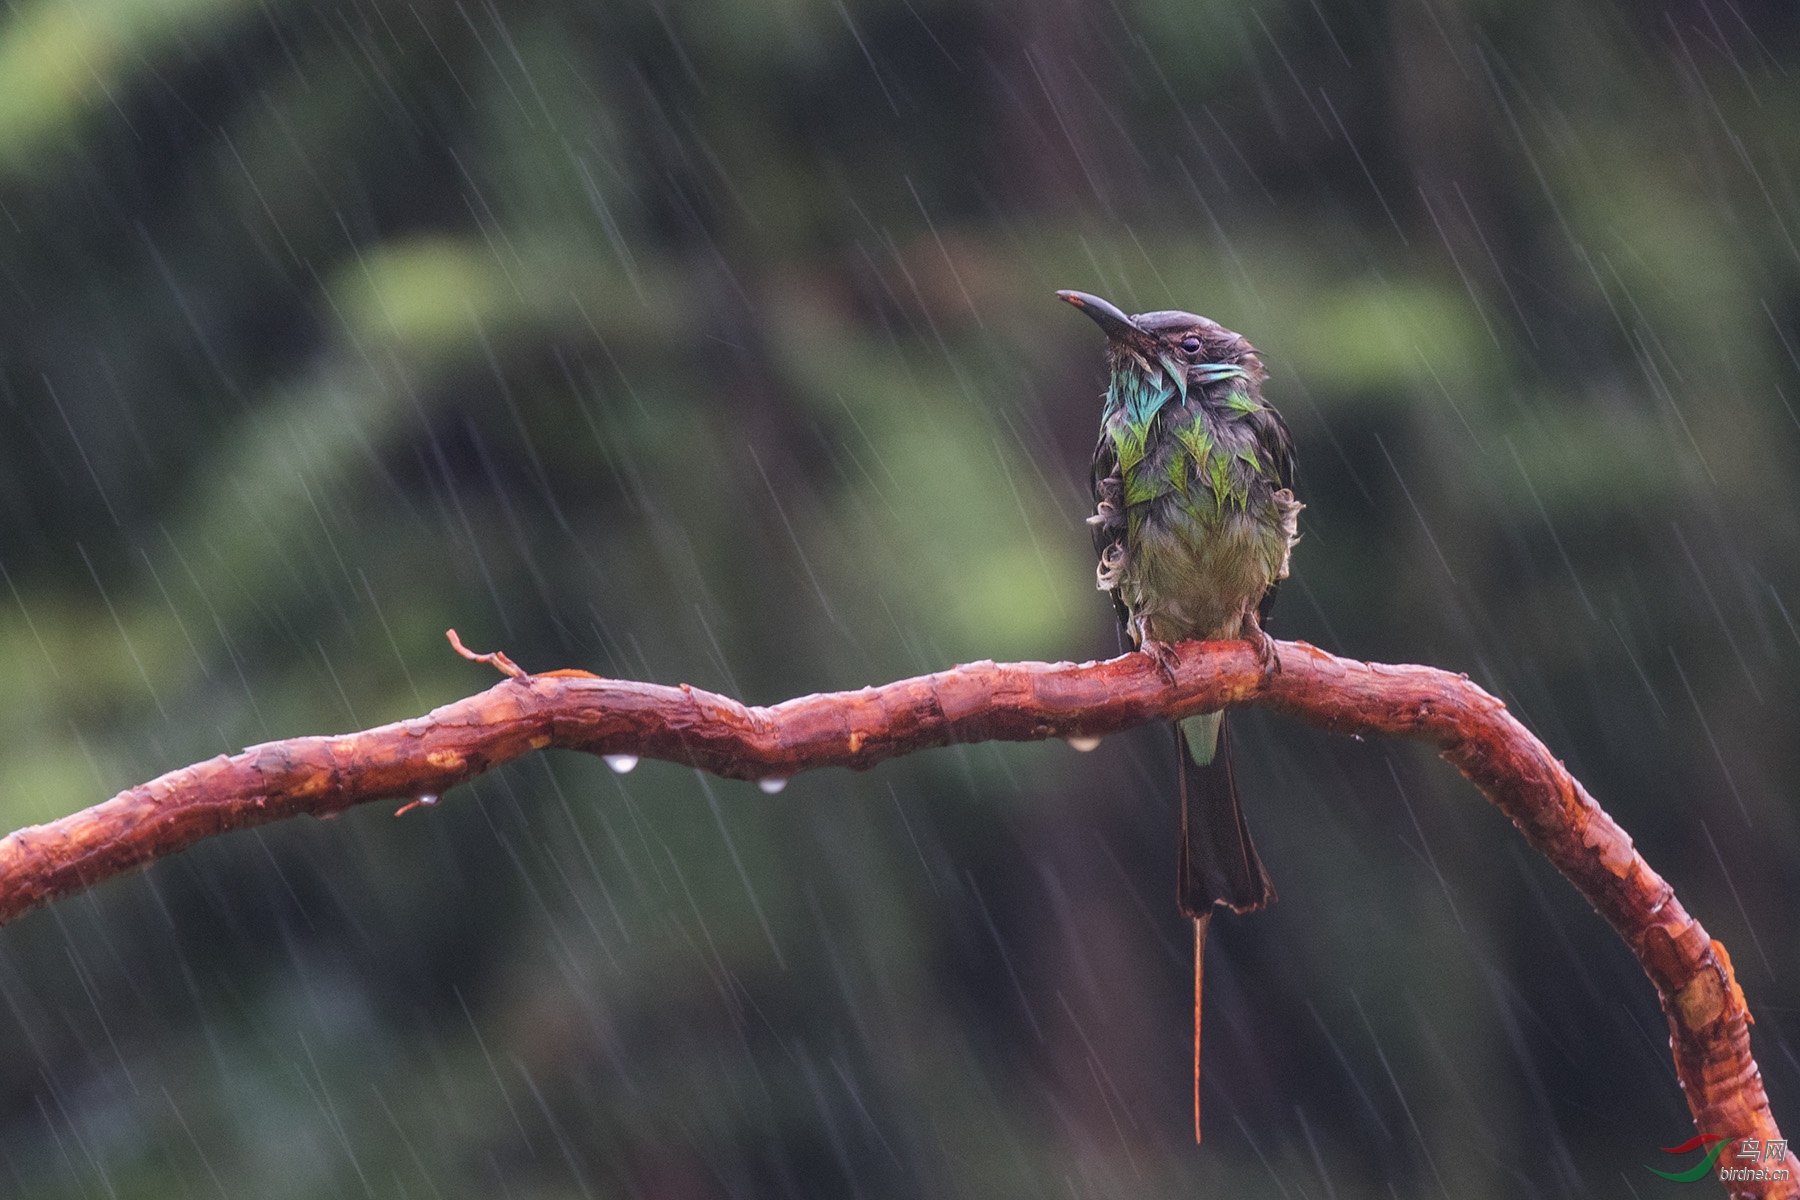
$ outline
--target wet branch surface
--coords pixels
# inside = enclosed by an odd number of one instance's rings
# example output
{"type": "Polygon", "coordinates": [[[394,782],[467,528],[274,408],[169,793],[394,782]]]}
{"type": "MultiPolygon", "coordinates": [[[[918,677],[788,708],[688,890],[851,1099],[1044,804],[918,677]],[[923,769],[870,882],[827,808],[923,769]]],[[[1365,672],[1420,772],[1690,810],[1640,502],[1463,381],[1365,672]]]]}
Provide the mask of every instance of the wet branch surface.
{"type": "MultiPolygon", "coordinates": [[[[503,683],[420,717],[357,733],[273,741],[170,772],[81,812],[0,838],[0,922],[221,833],[305,814],[323,817],[378,799],[433,802],[443,792],[513,759],[547,748],[664,759],[741,780],[783,777],[822,767],[864,768],[919,750],[961,743],[1107,735],[1156,719],[1251,703],[1337,733],[1408,737],[1432,743],[1570,880],[1629,946],[1657,990],[1668,1022],[1675,1065],[1700,1134],[1779,1139],[1748,1040],[1749,1015],[1726,950],[1690,917],[1624,832],[1502,703],[1462,676],[1427,667],[1370,664],[1336,657],[1302,642],[1278,642],[1282,670],[1265,676],[1248,642],[1183,643],[1172,685],[1140,654],[1094,663],[978,663],[856,691],[808,696],[757,708],[699,689],[603,678],[576,671],[529,675],[504,656],[468,653],[451,633],[457,651],[506,673],[503,683]]],[[[1800,1183],[1733,1183],[1732,1195],[1800,1197],[1800,1183]]]]}

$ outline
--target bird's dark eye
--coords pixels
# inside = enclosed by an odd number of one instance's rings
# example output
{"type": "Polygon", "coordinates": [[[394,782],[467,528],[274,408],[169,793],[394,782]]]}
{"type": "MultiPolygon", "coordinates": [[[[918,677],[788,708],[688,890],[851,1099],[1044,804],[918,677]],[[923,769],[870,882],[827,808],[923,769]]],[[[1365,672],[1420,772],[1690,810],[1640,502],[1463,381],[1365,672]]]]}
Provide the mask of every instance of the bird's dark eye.
{"type": "Polygon", "coordinates": [[[1181,346],[1185,353],[1191,356],[1200,352],[1202,344],[1198,336],[1190,335],[1183,339],[1181,346]]]}

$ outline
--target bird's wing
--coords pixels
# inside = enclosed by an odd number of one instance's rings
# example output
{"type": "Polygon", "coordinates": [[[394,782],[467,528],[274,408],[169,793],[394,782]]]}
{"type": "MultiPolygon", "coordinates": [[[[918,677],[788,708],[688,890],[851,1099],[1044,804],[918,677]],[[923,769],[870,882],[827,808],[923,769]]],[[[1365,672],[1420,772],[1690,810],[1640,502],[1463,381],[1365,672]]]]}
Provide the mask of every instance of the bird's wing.
{"type": "MultiPolygon", "coordinates": [[[[1282,417],[1273,407],[1266,404],[1255,416],[1255,434],[1260,458],[1274,465],[1278,481],[1277,487],[1293,493],[1295,474],[1295,458],[1292,437],[1282,417]]],[[[1278,581],[1271,584],[1258,603],[1258,617],[1260,622],[1266,623],[1271,613],[1279,586],[1278,581]]]]}
{"type": "MultiPolygon", "coordinates": [[[[1096,512],[1087,518],[1103,581],[1110,566],[1122,563],[1126,550],[1127,524],[1124,481],[1113,440],[1103,428],[1094,453],[1091,477],[1092,490],[1096,512]]],[[[1117,590],[1113,588],[1108,591],[1121,625],[1128,629],[1129,613],[1117,590]]]]}

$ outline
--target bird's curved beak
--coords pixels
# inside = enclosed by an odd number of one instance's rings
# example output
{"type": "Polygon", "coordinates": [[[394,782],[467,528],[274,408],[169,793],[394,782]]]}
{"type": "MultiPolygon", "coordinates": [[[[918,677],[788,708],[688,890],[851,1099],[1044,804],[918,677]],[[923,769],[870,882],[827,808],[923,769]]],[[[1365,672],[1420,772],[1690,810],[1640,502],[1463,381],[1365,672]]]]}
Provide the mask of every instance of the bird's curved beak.
{"type": "Polygon", "coordinates": [[[1095,321],[1109,338],[1135,339],[1141,337],[1143,332],[1124,312],[1108,301],[1088,293],[1070,290],[1060,290],[1056,293],[1059,298],[1072,305],[1095,321]]]}

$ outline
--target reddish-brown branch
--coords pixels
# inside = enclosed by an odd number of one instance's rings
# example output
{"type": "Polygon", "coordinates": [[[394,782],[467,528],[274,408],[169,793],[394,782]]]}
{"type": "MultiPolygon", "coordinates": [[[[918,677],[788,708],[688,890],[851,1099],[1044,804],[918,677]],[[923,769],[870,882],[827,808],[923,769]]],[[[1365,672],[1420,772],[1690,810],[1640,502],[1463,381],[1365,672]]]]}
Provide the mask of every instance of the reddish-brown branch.
{"type": "MultiPolygon", "coordinates": [[[[1724,948],[1688,915],[1622,830],[1500,702],[1461,676],[1422,666],[1383,666],[1337,658],[1304,643],[1279,643],[1281,671],[1267,675],[1247,642],[1181,645],[1173,684],[1142,654],[1086,664],[979,663],[859,691],[809,696],[764,708],[696,689],[599,678],[578,671],[529,676],[504,657],[459,652],[507,672],[505,682],[425,716],[354,734],[275,741],[172,772],[72,816],[0,838],[0,922],[220,833],[302,814],[325,816],[374,800],[432,798],[505,762],[548,747],[670,760],[733,778],[785,777],[822,766],[862,769],[913,751],[958,743],[1109,735],[1149,720],[1253,703],[1332,731],[1417,738],[1436,745],[1593,904],[1631,948],[1662,998],[1677,1072],[1700,1133],[1779,1139],[1748,1042],[1748,1012],[1724,948]]],[[[1800,1198],[1800,1184],[1737,1184],[1733,1195],[1800,1198]]]]}

